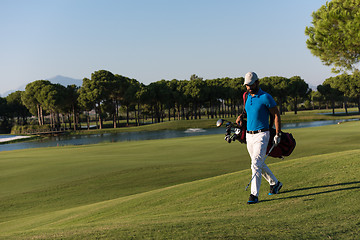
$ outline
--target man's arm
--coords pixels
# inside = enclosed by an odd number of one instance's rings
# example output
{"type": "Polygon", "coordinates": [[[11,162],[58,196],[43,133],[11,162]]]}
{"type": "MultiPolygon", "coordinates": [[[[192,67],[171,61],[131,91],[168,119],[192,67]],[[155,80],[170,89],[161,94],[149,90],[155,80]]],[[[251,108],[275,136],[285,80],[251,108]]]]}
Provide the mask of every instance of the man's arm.
{"type": "Polygon", "coordinates": [[[242,127],[244,117],[245,119],[246,117],[246,112],[244,111],[237,117],[236,122],[236,124],[240,127],[242,127]]]}
{"type": "Polygon", "coordinates": [[[280,135],[279,134],[281,131],[281,119],[279,111],[277,107],[277,106],[274,107],[269,109],[270,113],[274,116],[274,123],[276,130],[276,135],[280,135]]]}

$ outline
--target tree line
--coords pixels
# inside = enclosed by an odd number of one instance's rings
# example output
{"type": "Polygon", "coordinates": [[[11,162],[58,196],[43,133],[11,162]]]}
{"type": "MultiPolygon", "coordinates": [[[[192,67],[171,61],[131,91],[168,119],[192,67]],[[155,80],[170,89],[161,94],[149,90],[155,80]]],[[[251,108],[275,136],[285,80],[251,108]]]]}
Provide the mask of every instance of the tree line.
{"type": "Polygon", "coordinates": [[[335,103],[342,100],[347,114],[347,103],[350,101],[356,101],[360,112],[360,98],[359,94],[360,82],[359,68],[360,54],[360,47],[359,42],[360,38],[359,31],[360,0],[334,0],[328,1],[317,10],[312,13],[312,25],[305,27],[305,35],[309,37],[306,41],[307,48],[311,51],[312,54],[320,59],[325,66],[332,66],[332,72],[339,74],[343,74],[325,80],[323,84],[317,87],[318,91],[314,98],[324,99],[328,102],[330,102],[334,113],[335,103]],[[350,72],[353,74],[346,74],[350,72]]]}
{"type": "Polygon", "coordinates": [[[322,85],[317,86],[318,94],[320,99],[330,103],[334,115],[335,109],[334,111],[336,102],[342,102],[347,115],[348,113],[347,107],[349,102],[354,102],[357,106],[360,114],[360,71],[354,71],[353,74],[349,74],[345,73],[338,75],[334,77],[331,77],[325,80],[322,85]]]}
{"type": "MultiPolygon", "coordinates": [[[[89,127],[90,117],[89,111],[95,111],[101,129],[104,119],[112,119],[114,128],[119,126],[120,110],[125,109],[126,113],[126,122],[128,126],[130,117],[136,120],[137,125],[141,124],[141,119],[151,117],[153,123],[163,121],[166,116],[170,119],[196,119],[204,116],[213,117],[238,114],[242,103],[241,96],[245,90],[242,84],[244,78],[224,78],[205,80],[195,75],[191,76],[190,80],[175,80],[167,81],[163,80],[146,85],[132,79],[103,70],[92,73],[91,79],[84,78],[82,87],[72,86],[65,87],[45,80],[39,80],[28,84],[25,91],[19,91],[11,94],[5,98],[0,98],[0,132],[7,133],[14,124],[21,125],[26,125],[35,118],[39,126],[59,127],[60,123],[68,124],[70,128],[76,129],[85,113],[89,127]]],[[[360,74],[357,68],[360,58],[358,22],[360,0],[331,0],[312,13],[313,23],[305,29],[305,34],[308,38],[305,43],[313,55],[319,57],[323,64],[333,67],[333,72],[337,73],[351,71],[353,74],[343,74],[326,79],[321,85],[317,86],[317,91],[311,91],[306,83],[298,75],[291,78],[277,77],[267,77],[260,79],[263,89],[273,95],[280,107],[281,113],[290,109],[297,113],[299,102],[308,109],[315,108],[316,102],[319,109],[324,104],[334,110],[337,105],[342,104],[346,112],[349,103],[355,103],[360,111],[360,74]]]]}
{"type": "MultiPolygon", "coordinates": [[[[27,84],[25,91],[17,91],[4,98],[0,98],[0,114],[1,128],[3,132],[8,132],[12,125],[29,125],[29,120],[36,120],[36,126],[46,126],[50,129],[59,129],[65,126],[69,129],[77,130],[80,123],[86,121],[89,130],[91,121],[96,120],[96,124],[99,129],[104,128],[104,121],[112,121],[112,127],[116,128],[125,125],[130,125],[130,119],[134,120],[136,125],[141,125],[147,119],[151,119],[152,124],[166,120],[182,120],[207,118],[230,117],[235,116],[242,111],[243,104],[242,95],[245,91],[244,77],[232,78],[204,79],[194,74],[187,80],[162,80],[145,85],[133,79],[104,70],[92,72],[90,79],[84,78],[81,88],[74,85],[64,86],[60,84],[54,84],[46,80],[38,80],[27,84]],[[121,124],[120,120],[126,120],[125,124],[121,124]]],[[[298,76],[289,78],[274,76],[260,79],[262,89],[270,93],[278,103],[281,115],[290,109],[297,113],[299,104],[307,101],[313,105],[315,101],[322,102],[334,108],[336,100],[346,103],[358,98],[358,106],[360,112],[360,97],[359,74],[349,75],[344,74],[325,80],[323,84],[318,86],[318,91],[312,92],[307,83],[298,76]]]]}

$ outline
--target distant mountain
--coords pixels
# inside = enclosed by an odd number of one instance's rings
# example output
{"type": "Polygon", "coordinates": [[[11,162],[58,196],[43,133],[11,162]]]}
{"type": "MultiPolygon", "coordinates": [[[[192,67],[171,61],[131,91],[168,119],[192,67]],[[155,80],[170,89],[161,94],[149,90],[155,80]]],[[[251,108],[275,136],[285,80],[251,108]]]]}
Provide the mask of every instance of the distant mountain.
{"type": "Polygon", "coordinates": [[[26,86],[27,85],[23,85],[21,86],[16,89],[7,91],[3,93],[1,93],[1,97],[5,97],[9,95],[11,93],[18,91],[24,91],[26,86]]]}
{"type": "Polygon", "coordinates": [[[313,91],[317,91],[317,86],[311,85],[309,85],[309,88],[313,90],[313,91]]]}
{"type": "Polygon", "coordinates": [[[51,83],[55,84],[57,83],[62,85],[66,87],[66,86],[76,84],[74,85],[81,86],[82,86],[82,80],[80,79],[74,79],[72,78],[59,75],[56,76],[48,79],[51,83]]]}
{"type": "MultiPolygon", "coordinates": [[[[82,86],[82,80],[80,79],[76,79],[59,75],[56,76],[51,78],[45,79],[43,80],[49,80],[51,83],[56,84],[60,84],[66,87],[66,86],[75,84],[77,86],[82,86]]],[[[11,93],[17,91],[24,91],[27,84],[21,86],[16,89],[5,92],[1,94],[2,97],[6,97],[7,96],[11,93]]]]}

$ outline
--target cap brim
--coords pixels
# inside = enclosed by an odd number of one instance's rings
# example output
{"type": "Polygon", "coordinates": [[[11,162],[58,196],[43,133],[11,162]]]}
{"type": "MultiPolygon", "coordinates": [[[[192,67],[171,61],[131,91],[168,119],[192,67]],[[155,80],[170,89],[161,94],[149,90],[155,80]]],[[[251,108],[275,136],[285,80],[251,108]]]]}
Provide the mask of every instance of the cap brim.
{"type": "Polygon", "coordinates": [[[244,85],[252,85],[257,81],[255,80],[251,81],[244,81],[244,85]]]}

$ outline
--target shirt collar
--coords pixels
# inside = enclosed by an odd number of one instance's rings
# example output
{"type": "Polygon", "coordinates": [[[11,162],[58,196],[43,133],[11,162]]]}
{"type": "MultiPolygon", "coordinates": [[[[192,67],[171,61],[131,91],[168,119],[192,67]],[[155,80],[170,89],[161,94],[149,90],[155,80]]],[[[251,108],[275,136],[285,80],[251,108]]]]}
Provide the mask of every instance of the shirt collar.
{"type": "MultiPolygon", "coordinates": [[[[258,97],[264,93],[264,92],[260,87],[259,90],[253,97],[258,97]]],[[[251,97],[251,94],[250,95],[251,97]]]]}

